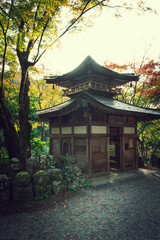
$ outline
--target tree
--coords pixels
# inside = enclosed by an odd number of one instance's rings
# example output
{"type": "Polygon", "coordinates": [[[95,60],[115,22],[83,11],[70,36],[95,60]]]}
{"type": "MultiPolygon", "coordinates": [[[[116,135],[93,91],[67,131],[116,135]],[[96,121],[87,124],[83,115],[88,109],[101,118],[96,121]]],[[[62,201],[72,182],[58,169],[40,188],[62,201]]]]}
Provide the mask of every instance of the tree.
{"type": "MultiPolygon", "coordinates": [[[[43,65],[41,68],[42,69],[34,67],[31,71],[31,75],[35,77],[29,80],[31,80],[30,91],[30,98],[32,105],[34,105],[36,109],[36,111],[33,110],[33,115],[39,110],[45,109],[61,103],[68,99],[68,98],[63,96],[63,93],[60,87],[56,86],[54,88],[50,85],[46,85],[45,82],[44,78],[41,77],[45,75],[45,69],[43,65]]],[[[42,121],[39,122],[38,118],[37,120],[39,125],[40,125],[41,129],[41,140],[42,142],[45,138],[45,123],[42,121]]],[[[39,117],[36,114],[37,118],[39,117]]],[[[30,110],[30,114],[32,114],[31,112],[30,110]]]]}
{"type": "Polygon", "coordinates": [[[140,90],[142,93],[143,101],[144,99],[147,104],[147,107],[154,106],[158,108],[159,106],[160,108],[160,65],[159,61],[149,60],[139,69],[139,74],[140,74],[145,77],[145,79],[139,88],[139,92],[140,90]]]}
{"type": "Polygon", "coordinates": [[[13,2],[12,0],[9,6],[8,6],[6,14],[2,14],[0,17],[0,24],[1,30],[0,34],[3,38],[2,37],[3,41],[1,42],[1,46],[5,45],[4,46],[4,47],[2,55],[2,70],[1,75],[0,94],[0,123],[3,129],[3,133],[5,141],[5,145],[8,150],[9,157],[10,156],[17,156],[18,154],[18,140],[16,132],[12,119],[11,115],[5,103],[4,98],[4,87],[3,85],[5,65],[6,63],[6,58],[8,43],[9,42],[7,32],[8,34],[10,24],[11,16],[13,6],[13,2]],[[11,140],[15,139],[14,140],[14,141],[11,140]]]}
{"type": "MultiPolygon", "coordinates": [[[[126,72],[132,69],[135,74],[140,75],[140,81],[130,84],[126,84],[122,89],[122,95],[117,97],[118,99],[131,104],[142,107],[153,107],[160,108],[160,65],[158,61],[151,60],[147,59],[147,60],[140,63],[134,63],[124,64],[120,65],[115,63],[109,62],[110,63],[105,62],[105,67],[109,68],[113,70],[125,71],[126,72]]],[[[138,136],[138,145],[139,153],[143,161],[147,159],[151,163],[156,152],[158,153],[158,149],[160,145],[160,130],[159,126],[160,120],[154,120],[156,121],[142,122],[138,123],[138,130],[137,128],[138,136]]]]}
{"type": "Polygon", "coordinates": [[[113,70],[115,69],[120,71],[127,72],[131,70],[137,75],[140,75],[140,80],[137,82],[133,82],[130,84],[126,84],[125,87],[122,92],[122,100],[128,103],[136,105],[142,107],[154,107],[159,108],[160,100],[160,66],[159,61],[157,61],[146,59],[148,60],[143,61],[140,63],[131,63],[120,65],[115,63],[109,62],[110,63],[105,62],[105,67],[107,67],[113,70]]]}
{"type": "MultiPolygon", "coordinates": [[[[124,3],[120,6],[109,5],[110,1],[106,0],[50,0],[28,0],[24,2],[23,0],[5,0],[0,3],[0,20],[1,34],[3,37],[4,46],[2,59],[3,59],[1,78],[0,95],[0,122],[2,126],[6,147],[10,157],[18,157],[22,165],[23,169],[25,169],[26,161],[30,156],[30,141],[31,125],[29,121],[29,112],[30,104],[29,89],[30,85],[29,74],[29,69],[36,64],[51,44],[55,44],[61,37],[69,31],[74,29],[83,18],[84,15],[89,11],[98,6],[118,9],[120,8],[131,9],[132,6],[129,6],[124,3]],[[14,125],[12,121],[12,117],[5,102],[4,88],[3,83],[5,69],[7,49],[11,43],[19,61],[19,66],[21,70],[21,75],[19,95],[19,134],[17,135],[14,125]],[[62,13],[66,9],[71,13],[67,15],[71,17],[67,24],[63,24],[61,19],[62,13]],[[62,30],[61,28],[59,33],[60,25],[64,26],[62,30]]],[[[143,1],[137,1],[138,7],[145,11],[143,1]]]]}

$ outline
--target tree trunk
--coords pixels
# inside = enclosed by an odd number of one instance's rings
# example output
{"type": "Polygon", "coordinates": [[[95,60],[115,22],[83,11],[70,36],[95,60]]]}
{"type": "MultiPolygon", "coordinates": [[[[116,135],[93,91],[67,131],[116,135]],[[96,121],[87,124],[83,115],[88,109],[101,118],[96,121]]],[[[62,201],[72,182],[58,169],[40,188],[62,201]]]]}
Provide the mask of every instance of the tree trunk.
{"type": "Polygon", "coordinates": [[[29,122],[28,118],[29,112],[30,100],[28,95],[30,82],[29,83],[28,73],[28,69],[29,68],[24,65],[20,67],[22,67],[22,73],[20,90],[19,95],[19,124],[20,126],[19,139],[18,139],[14,124],[12,121],[11,115],[5,103],[4,99],[0,98],[0,125],[2,126],[4,137],[5,142],[5,146],[8,152],[9,157],[11,158],[15,157],[19,159],[23,170],[27,169],[26,168],[26,164],[27,160],[31,155],[30,137],[31,129],[31,125],[29,122]]]}
{"type": "Polygon", "coordinates": [[[4,99],[0,99],[0,124],[3,130],[4,139],[5,143],[5,146],[8,152],[9,157],[11,158],[16,157],[17,159],[19,154],[18,145],[18,139],[17,134],[15,129],[14,124],[12,121],[11,115],[5,103],[4,99]]]}
{"type": "Polygon", "coordinates": [[[30,103],[30,99],[28,94],[29,90],[29,86],[30,84],[28,76],[28,67],[24,66],[26,65],[21,65],[22,71],[21,83],[19,95],[19,122],[20,126],[19,143],[19,147],[20,151],[19,155],[19,159],[22,165],[23,170],[27,169],[26,168],[26,163],[28,159],[31,155],[30,137],[31,129],[32,129],[28,119],[30,103]]]}
{"type": "Polygon", "coordinates": [[[140,152],[140,155],[142,163],[144,163],[144,159],[145,161],[144,156],[144,143],[143,139],[142,141],[139,139],[138,138],[140,152]]]}

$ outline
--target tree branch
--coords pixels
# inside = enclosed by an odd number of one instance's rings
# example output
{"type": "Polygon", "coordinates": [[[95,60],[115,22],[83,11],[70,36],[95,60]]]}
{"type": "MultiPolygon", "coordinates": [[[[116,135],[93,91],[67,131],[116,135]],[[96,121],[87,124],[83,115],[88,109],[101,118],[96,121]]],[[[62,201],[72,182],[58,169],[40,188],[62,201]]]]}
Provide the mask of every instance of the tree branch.
{"type": "MultiPolygon", "coordinates": [[[[63,33],[59,35],[59,37],[55,40],[54,40],[52,44],[54,44],[66,33],[71,29],[71,26],[72,28],[74,24],[75,26],[75,24],[84,14],[84,13],[88,11],[87,9],[86,11],[86,9],[88,5],[91,1],[92,0],[88,1],[82,10],[79,16],[67,27],[63,33]]],[[[38,48],[38,52],[35,59],[34,64],[36,64],[44,54],[48,48],[46,48],[39,56],[39,50],[38,48]]],[[[42,38],[44,34],[45,29],[44,28],[41,36],[41,40],[42,42],[42,38]]],[[[103,2],[105,0],[101,1],[103,2]]],[[[94,7],[90,8],[91,9],[94,7]]],[[[96,5],[97,7],[97,4],[96,5]]],[[[40,44],[39,45],[40,47],[40,44]]]]}
{"type": "MultiPolygon", "coordinates": [[[[135,8],[124,6],[119,5],[111,6],[107,4],[103,4],[108,0],[102,0],[98,2],[94,5],[93,5],[87,9],[88,5],[93,1],[90,0],[88,1],[87,1],[85,5],[82,9],[81,12],[77,18],[72,21],[72,23],[58,36],[59,37],[55,39],[52,43],[52,45],[54,44],[63,36],[69,31],[70,31],[77,22],[84,14],[93,9],[97,7],[98,6],[102,6],[110,8],[121,8],[129,10],[133,9],[138,10],[138,7],[137,9],[135,8]]],[[[34,64],[36,64],[44,54],[47,50],[50,47],[47,47],[40,55],[39,53],[39,49],[35,59],[34,64]]],[[[44,34],[44,31],[41,36],[41,42],[44,34]]],[[[40,44],[39,45],[40,47],[40,44]]]]}
{"type": "Polygon", "coordinates": [[[40,1],[37,6],[34,19],[33,30],[35,30],[35,25],[37,17],[38,12],[41,2],[42,1],[40,1]]]}
{"type": "Polygon", "coordinates": [[[9,12],[7,26],[6,25],[6,30],[5,30],[1,21],[0,22],[0,26],[1,26],[4,38],[5,45],[4,48],[3,59],[2,68],[1,79],[0,94],[0,98],[4,98],[4,92],[3,81],[4,77],[5,65],[6,56],[7,48],[7,32],[9,28],[10,18],[13,6],[14,0],[11,0],[11,4],[9,12]]]}
{"type": "Polygon", "coordinates": [[[40,40],[38,45],[37,52],[34,62],[35,64],[37,62],[37,58],[39,61],[38,55],[39,57],[40,48],[43,37],[48,24],[50,20],[50,18],[48,18],[46,22],[44,27],[43,28],[42,33],[40,37],[40,40]]]}

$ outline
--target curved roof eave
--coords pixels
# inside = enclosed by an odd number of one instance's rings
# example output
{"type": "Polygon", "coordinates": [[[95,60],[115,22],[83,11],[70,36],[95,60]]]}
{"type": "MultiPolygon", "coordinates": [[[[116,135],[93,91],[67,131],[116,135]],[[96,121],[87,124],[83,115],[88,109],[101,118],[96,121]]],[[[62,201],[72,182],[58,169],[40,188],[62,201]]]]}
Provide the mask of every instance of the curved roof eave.
{"type": "Polygon", "coordinates": [[[77,79],[75,78],[83,74],[88,74],[88,71],[94,72],[99,74],[105,77],[109,77],[113,79],[128,81],[138,81],[139,79],[139,75],[132,74],[126,73],[119,73],[104,67],[95,62],[89,55],[79,66],[74,69],[74,70],[62,75],[58,76],[52,76],[48,78],[46,78],[46,82],[49,83],[57,84],[66,81],[73,79],[77,79]]]}
{"type": "MultiPolygon", "coordinates": [[[[138,113],[151,114],[159,115],[160,117],[160,110],[147,108],[144,108],[136,106],[126,103],[120,101],[112,98],[107,98],[102,96],[94,95],[93,93],[92,97],[100,103],[112,109],[125,111],[138,113]]],[[[87,92],[87,94],[91,96],[91,94],[88,94],[87,92]]]]}
{"type": "Polygon", "coordinates": [[[101,109],[105,111],[108,111],[116,113],[136,115],[138,118],[143,120],[148,119],[160,119],[160,110],[143,108],[131,105],[114,99],[96,95],[83,92],[78,98],[74,98],[69,100],[66,102],[50,108],[39,111],[38,114],[40,118],[45,116],[46,118],[48,117],[49,118],[53,116],[57,116],[69,113],[79,108],[81,104],[81,102],[84,98],[88,100],[91,104],[97,108],[101,109]]]}
{"type": "Polygon", "coordinates": [[[36,113],[40,116],[50,114],[52,112],[60,112],[58,111],[63,110],[69,106],[73,103],[75,99],[71,99],[65,102],[49,108],[42,110],[40,110],[36,113]]]}

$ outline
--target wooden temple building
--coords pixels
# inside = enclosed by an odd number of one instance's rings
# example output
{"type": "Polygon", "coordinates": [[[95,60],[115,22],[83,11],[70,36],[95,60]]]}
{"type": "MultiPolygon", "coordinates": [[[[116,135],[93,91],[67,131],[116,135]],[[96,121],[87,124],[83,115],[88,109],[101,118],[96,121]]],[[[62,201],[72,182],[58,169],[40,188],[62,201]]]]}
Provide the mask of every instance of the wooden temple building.
{"type": "Polygon", "coordinates": [[[74,154],[76,158],[78,166],[86,173],[89,175],[100,171],[109,172],[113,169],[120,171],[138,168],[137,151],[137,122],[156,119],[160,118],[160,110],[142,108],[121,102],[113,98],[120,93],[120,87],[127,83],[139,80],[139,76],[132,74],[122,74],[108,69],[96,63],[89,55],[75,70],[63,75],[50,77],[46,79],[46,83],[61,86],[64,90],[64,95],[70,98],[68,101],[53,107],[39,111],[39,116],[42,121],[49,121],[50,127],[50,154],[57,156],[63,154],[74,154]]]}

